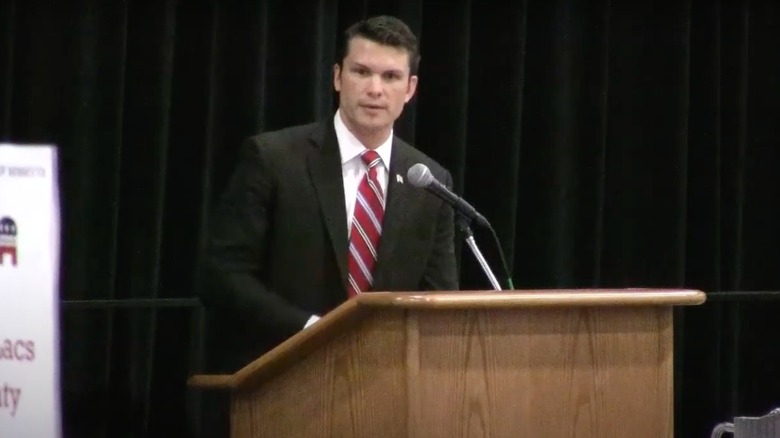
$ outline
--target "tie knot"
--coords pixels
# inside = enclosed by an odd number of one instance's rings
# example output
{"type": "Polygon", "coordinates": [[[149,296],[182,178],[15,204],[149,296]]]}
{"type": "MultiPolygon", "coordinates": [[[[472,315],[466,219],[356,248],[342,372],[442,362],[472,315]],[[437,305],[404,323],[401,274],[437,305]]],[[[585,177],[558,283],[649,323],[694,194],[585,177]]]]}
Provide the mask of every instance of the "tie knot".
{"type": "Polygon", "coordinates": [[[368,168],[371,169],[379,163],[381,159],[379,155],[376,151],[372,150],[366,150],[361,154],[361,158],[368,168]]]}

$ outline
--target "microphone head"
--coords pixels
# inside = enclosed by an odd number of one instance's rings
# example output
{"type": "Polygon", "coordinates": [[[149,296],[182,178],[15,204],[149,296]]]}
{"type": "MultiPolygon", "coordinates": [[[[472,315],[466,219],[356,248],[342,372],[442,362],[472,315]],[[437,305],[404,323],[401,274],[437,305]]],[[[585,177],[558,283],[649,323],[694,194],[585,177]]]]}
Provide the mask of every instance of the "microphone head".
{"type": "Polygon", "coordinates": [[[419,188],[423,188],[427,187],[434,181],[434,177],[427,166],[421,163],[418,163],[409,168],[407,174],[407,178],[412,185],[419,188]]]}

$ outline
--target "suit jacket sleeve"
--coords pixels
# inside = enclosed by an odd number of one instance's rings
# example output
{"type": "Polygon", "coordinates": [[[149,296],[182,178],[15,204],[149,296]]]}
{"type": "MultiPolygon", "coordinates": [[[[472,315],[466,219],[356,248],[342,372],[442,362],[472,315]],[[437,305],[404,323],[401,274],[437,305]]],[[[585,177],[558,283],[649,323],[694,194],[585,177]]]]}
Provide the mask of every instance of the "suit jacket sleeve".
{"type": "Polygon", "coordinates": [[[243,321],[250,329],[269,330],[284,336],[289,336],[302,329],[311,315],[295,307],[273,291],[263,282],[266,252],[270,213],[273,206],[273,185],[272,168],[264,159],[262,146],[258,140],[252,138],[243,145],[241,158],[212,220],[203,262],[201,298],[206,306],[212,306],[228,312],[243,321]]]}
{"type": "MultiPolygon", "coordinates": [[[[459,285],[454,246],[455,231],[453,210],[447,203],[441,202],[438,213],[431,256],[427,264],[422,280],[421,290],[436,290],[455,291],[459,289],[459,285]]],[[[452,187],[452,178],[450,172],[445,173],[444,184],[448,187],[452,187]]]]}

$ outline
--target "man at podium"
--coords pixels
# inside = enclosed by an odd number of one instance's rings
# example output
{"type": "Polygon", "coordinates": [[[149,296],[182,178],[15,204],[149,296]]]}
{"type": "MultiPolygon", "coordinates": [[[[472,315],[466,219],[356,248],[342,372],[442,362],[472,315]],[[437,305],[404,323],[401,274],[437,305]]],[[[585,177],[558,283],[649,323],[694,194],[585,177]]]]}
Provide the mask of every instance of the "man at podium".
{"type": "Polygon", "coordinates": [[[451,187],[451,174],[442,166],[394,134],[393,125],[417,90],[419,55],[417,39],[405,23],[393,17],[379,16],[357,22],[345,31],[340,53],[333,68],[333,84],[339,98],[339,109],[326,120],[255,135],[244,142],[239,161],[212,220],[209,238],[202,266],[201,299],[209,311],[208,371],[229,374],[246,365],[351,297],[369,291],[457,290],[453,211],[448,204],[405,181],[408,169],[419,162],[428,167],[436,179],[451,187]]]}

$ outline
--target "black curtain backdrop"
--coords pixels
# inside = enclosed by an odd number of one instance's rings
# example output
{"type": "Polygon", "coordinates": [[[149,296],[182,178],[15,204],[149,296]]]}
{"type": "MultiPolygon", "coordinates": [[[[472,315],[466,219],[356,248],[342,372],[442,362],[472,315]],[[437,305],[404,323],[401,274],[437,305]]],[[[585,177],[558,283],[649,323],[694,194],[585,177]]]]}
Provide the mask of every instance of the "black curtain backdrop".
{"type": "MultiPolygon", "coordinates": [[[[0,142],[56,144],[60,148],[63,198],[63,399],[67,436],[187,436],[197,416],[184,380],[198,369],[200,321],[195,308],[165,300],[194,297],[193,278],[213,202],[227,181],[242,139],[257,132],[331,116],[335,103],[331,75],[338,33],[355,20],[379,13],[397,14],[421,37],[422,59],[419,92],[397,125],[397,133],[450,168],[459,191],[494,224],[517,288],[678,287],[702,289],[710,295],[706,305],[681,310],[676,314],[675,405],[677,437],[706,437],[715,424],[737,415],[761,415],[780,403],[778,331],[780,243],[780,3],[773,1],[635,0],[458,1],[389,0],[291,1],[69,1],[11,0],[0,3],[0,142]]],[[[461,252],[462,283],[467,290],[490,287],[465,245],[461,252]]],[[[503,273],[492,237],[477,230],[477,241],[496,272],[503,273]]]]}

